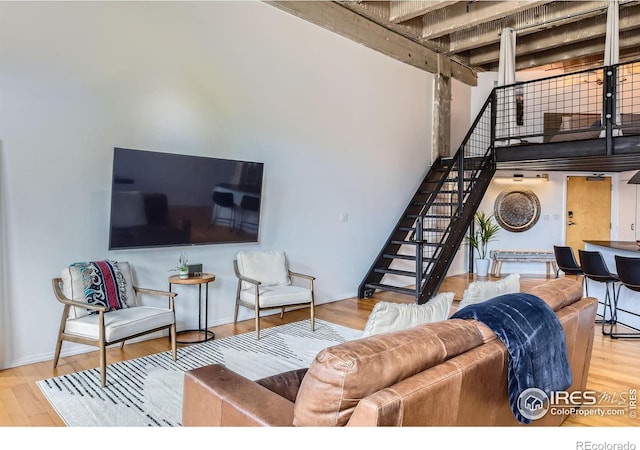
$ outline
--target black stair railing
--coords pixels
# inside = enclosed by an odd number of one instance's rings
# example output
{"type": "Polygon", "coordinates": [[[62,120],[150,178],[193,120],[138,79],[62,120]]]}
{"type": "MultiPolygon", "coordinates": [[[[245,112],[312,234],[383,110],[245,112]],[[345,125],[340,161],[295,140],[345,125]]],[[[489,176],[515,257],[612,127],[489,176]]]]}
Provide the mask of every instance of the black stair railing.
{"type": "Polygon", "coordinates": [[[388,290],[414,295],[417,303],[424,303],[437,291],[451,263],[495,170],[495,161],[493,150],[495,115],[495,90],[485,102],[454,158],[438,158],[434,163],[394,228],[360,286],[358,294],[361,298],[372,295],[375,290],[388,290]],[[412,279],[413,287],[391,285],[383,282],[385,275],[395,275],[412,279]],[[414,270],[401,270],[391,267],[396,260],[413,261],[414,270]],[[414,249],[411,255],[405,252],[406,247],[414,249]]]}

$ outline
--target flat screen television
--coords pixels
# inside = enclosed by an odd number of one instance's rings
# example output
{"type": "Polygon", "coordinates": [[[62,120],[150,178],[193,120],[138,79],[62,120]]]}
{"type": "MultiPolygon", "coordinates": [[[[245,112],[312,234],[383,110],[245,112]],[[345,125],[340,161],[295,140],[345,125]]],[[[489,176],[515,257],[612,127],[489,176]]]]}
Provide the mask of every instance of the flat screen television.
{"type": "Polygon", "coordinates": [[[110,219],[109,250],[224,243],[257,242],[259,233],[263,174],[264,163],[121,148],[114,148],[110,219]]]}

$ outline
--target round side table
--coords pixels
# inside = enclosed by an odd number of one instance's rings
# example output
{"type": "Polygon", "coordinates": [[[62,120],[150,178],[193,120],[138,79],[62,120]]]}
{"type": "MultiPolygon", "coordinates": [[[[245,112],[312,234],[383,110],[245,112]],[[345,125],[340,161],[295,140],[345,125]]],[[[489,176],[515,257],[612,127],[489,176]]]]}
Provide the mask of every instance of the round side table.
{"type": "Polygon", "coordinates": [[[194,329],[182,330],[176,333],[178,335],[183,333],[194,332],[205,335],[202,339],[194,341],[181,341],[176,338],[176,342],[180,344],[189,344],[205,342],[215,338],[214,332],[207,329],[208,317],[208,285],[215,280],[215,275],[211,273],[203,273],[198,276],[192,276],[182,280],[179,275],[176,275],[169,277],[169,292],[172,292],[172,285],[198,285],[198,328],[194,329]],[[205,303],[204,326],[202,323],[202,286],[205,285],[205,303]]]}

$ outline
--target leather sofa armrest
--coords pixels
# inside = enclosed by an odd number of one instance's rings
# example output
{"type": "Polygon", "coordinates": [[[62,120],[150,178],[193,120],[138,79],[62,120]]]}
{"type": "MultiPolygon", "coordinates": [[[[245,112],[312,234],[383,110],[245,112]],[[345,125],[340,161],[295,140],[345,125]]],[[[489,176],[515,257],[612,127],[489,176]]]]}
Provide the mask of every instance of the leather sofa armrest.
{"type": "Polygon", "coordinates": [[[191,370],[185,373],[184,380],[184,389],[182,418],[183,426],[292,426],[293,418],[294,404],[290,401],[262,386],[220,365],[217,364],[191,370]]]}

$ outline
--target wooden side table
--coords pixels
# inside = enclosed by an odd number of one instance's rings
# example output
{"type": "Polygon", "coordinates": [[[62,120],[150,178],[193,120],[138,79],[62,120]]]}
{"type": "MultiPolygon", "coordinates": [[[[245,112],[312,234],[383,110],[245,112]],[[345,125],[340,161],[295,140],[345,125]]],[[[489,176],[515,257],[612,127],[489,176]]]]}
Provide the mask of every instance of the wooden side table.
{"type": "Polygon", "coordinates": [[[195,332],[203,334],[204,338],[194,341],[181,341],[176,339],[176,342],[182,344],[189,344],[205,342],[215,338],[214,332],[207,329],[208,317],[208,285],[215,280],[215,275],[211,273],[203,273],[198,276],[193,276],[182,280],[179,275],[176,275],[169,277],[169,292],[172,292],[172,285],[198,285],[198,328],[195,329],[182,330],[176,334],[195,332]],[[205,285],[205,310],[204,325],[202,325],[202,286],[205,285]]]}

